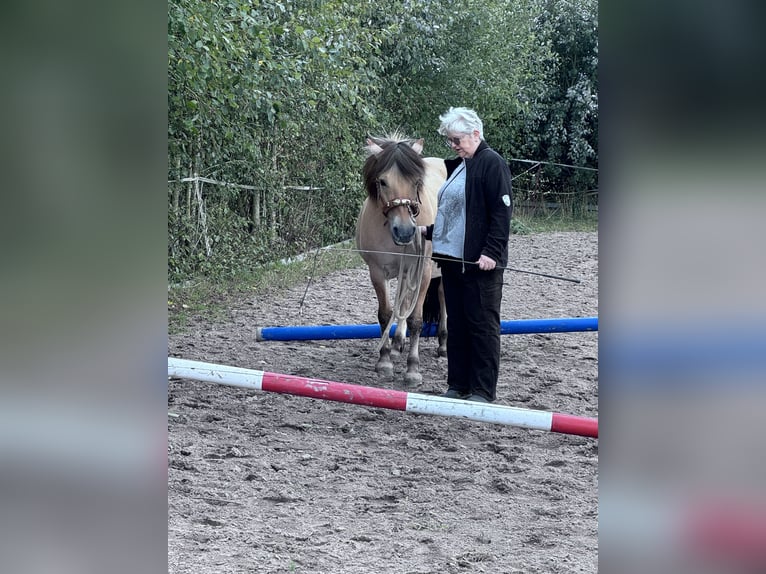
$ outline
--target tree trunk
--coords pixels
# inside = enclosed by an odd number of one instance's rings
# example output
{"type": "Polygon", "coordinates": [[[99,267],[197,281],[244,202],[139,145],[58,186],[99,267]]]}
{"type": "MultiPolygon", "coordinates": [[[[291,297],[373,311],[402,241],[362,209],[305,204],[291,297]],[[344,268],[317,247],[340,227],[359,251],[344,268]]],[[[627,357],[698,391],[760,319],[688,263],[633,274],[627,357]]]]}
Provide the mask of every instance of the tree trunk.
{"type": "MultiPolygon", "coordinates": [[[[172,208],[174,215],[178,216],[179,214],[180,189],[181,185],[180,183],[173,186],[172,199],[172,208]]],[[[176,158],[176,168],[175,170],[176,176],[179,180],[182,178],[181,165],[181,160],[180,156],[176,158]]]]}
{"type": "MultiPolygon", "coordinates": [[[[206,213],[201,191],[202,187],[199,180],[195,178],[194,185],[195,194],[197,202],[197,207],[201,229],[205,246],[206,254],[209,258],[212,254],[212,249],[207,227],[206,213]]],[[[198,177],[196,172],[194,178],[198,177]]]]}
{"type": "MultiPolygon", "coordinates": [[[[190,220],[192,215],[192,197],[194,185],[194,180],[188,182],[186,193],[186,216],[187,220],[190,220]]],[[[190,160],[189,167],[189,177],[192,178],[194,177],[194,169],[192,160],[190,160]]]]}
{"type": "Polygon", "coordinates": [[[261,223],[261,190],[256,189],[252,191],[252,204],[251,217],[252,229],[251,233],[255,233],[256,230],[260,227],[261,223]]]}

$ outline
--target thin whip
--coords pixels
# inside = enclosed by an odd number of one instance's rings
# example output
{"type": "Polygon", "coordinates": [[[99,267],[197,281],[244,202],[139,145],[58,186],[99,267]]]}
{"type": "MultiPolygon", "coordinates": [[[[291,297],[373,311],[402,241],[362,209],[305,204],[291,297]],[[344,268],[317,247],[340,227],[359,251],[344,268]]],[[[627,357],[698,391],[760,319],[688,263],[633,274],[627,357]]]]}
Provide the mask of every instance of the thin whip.
{"type": "MultiPolygon", "coordinates": [[[[569,278],[545,273],[500,266],[498,265],[495,269],[503,269],[512,272],[534,275],[559,280],[566,281],[578,284],[582,282],[578,279],[569,278]]],[[[424,258],[425,256],[419,253],[412,254],[382,251],[354,249],[350,248],[332,248],[333,250],[357,252],[399,255],[403,257],[417,257],[424,258]]],[[[472,265],[477,265],[477,262],[467,261],[460,259],[448,259],[432,255],[431,259],[435,261],[452,261],[472,265]]]]}
{"type": "Polygon", "coordinates": [[[313,278],[315,274],[318,257],[320,250],[318,247],[315,251],[312,270],[309,276],[304,293],[299,306],[298,315],[301,316],[302,314],[302,308],[310,285],[313,278]]]}

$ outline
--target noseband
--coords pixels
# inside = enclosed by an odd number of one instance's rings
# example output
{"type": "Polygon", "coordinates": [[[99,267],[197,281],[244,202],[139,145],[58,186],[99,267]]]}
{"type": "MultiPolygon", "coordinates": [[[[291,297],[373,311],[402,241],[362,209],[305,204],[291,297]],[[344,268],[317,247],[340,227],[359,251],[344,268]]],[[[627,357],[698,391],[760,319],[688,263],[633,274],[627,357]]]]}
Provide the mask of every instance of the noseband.
{"type": "Polygon", "coordinates": [[[418,215],[420,210],[420,205],[419,201],[415,201],[405,198],[397,198],[383,203],[383,215],[387,216],[389,211],[395,207],[406,206],[411,216],[415,219],[418,215]]]}
{"type": "MultiPolygon", "coordinates": [[[[416,191],[417,197],[416,201],[408,198],[396,198],[383,203],[382,208],[383,215],[387,217],[389,211],[394,208],[402,206],[405,206],[413,219],[419,215],[420,209],[420,191],[422,187],[422,182],[418,182],[416,191]]],[[[380,182],[378,182],[378,186],[379,198],[380,196],[380,182]]]]}

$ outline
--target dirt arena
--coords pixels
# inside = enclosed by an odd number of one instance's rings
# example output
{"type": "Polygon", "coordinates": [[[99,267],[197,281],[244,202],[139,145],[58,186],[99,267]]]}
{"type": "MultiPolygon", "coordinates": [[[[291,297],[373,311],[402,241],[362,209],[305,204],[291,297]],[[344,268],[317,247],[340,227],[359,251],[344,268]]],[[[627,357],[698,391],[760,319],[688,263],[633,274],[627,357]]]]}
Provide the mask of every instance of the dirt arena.
{"type": "MultiPolygon", "coordinates": [[[[558,573],[597,573],[598,475],[598,440],[452,418],[421,415],[294,396],[255,392],[208,383],[171,379],[168,402],[168,564],[170,573],[325,573],[329,574],[558,573]]],[[[235,301],[225,322],[192,321],[184,333],[169,336],[169,356],[361,385],[398,388],[406,357],[397,358],[395,380],[379,380],[374,371],[376,339],[257,343],[256,328],[266,326],[375,323],[377,303],[365,268],[337,272],[311,283],[301,310],[306,284],[272,295],[235,301]]],[[[594,417],[598,417],[598,333],[503,335],[500,377],[497,392],[499,404],[594,417]]],[[[577,232],[511,236],[508,266],[580,279],[578,284],[511,272],[505,274],[502,320],[598,316],[598,234],[577,232]]],[[[446,388],[446,359],[436,358],[436,339],[423,337],[421,344],[422,393],[442,393],[446,388]]]]}

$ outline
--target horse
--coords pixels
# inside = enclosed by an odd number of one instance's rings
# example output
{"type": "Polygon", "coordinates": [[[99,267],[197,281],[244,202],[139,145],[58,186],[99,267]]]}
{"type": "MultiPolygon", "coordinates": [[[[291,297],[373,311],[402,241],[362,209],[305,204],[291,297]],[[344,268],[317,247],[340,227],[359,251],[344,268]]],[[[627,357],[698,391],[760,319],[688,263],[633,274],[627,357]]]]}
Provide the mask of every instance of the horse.
{"type": "MultiPolygon", "coordinates": [[[[423,321],[423,305],[432,277],[441,275],[431,260],[432,246],[420,233],[418,227],[432,224],[435,220],[438,190],[447,177],[443,159],[421,156],[424,140],[408,138],[397,132],[381,137],[368,137],[365,148],[368,155],[363,167],[363,179],[367,194],[358,217],[355,236],[357,249],[368,266],[370,278],[378,301],[378,320],[381,330],[381,338],[378,346],[379,356],[375,369],[380,376],[392,377],[394,371],[391,355],[392,348],[395,353],[403,352],[405,343],[405,320],[410,340],[405,383],[411,386],[419,385],[423,379],[419,369],[419,342],[423,321]],[[390,298],[391,281],[397,277],[397,289],[393,307],[390,298]],[[397,326],[393,339],[393,348],[389,335],[391,327],[395,321],[397,326]]],[[[446,356],[446,308],[444,301],[443,289],[439,289],[438,356],[446,356]]]]}

